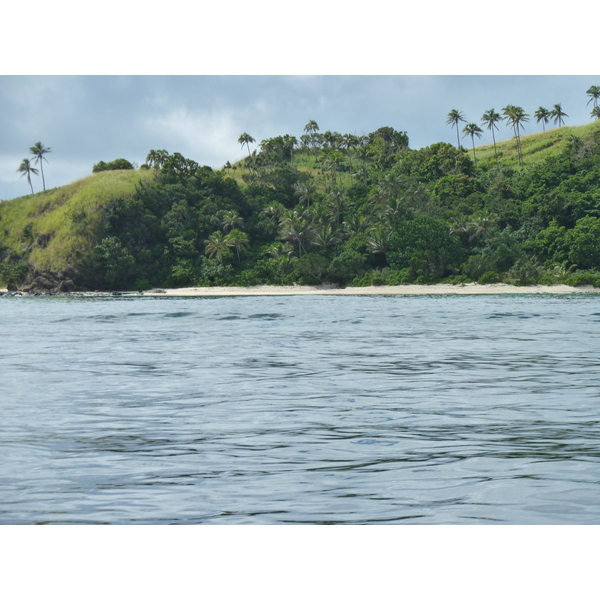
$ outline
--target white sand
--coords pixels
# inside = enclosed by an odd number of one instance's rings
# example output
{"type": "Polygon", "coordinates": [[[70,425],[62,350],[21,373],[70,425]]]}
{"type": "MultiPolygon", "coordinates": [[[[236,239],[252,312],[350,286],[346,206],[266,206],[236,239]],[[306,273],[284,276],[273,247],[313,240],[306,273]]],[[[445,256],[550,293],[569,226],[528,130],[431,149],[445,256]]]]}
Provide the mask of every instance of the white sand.
{"type": "Polygon", "coordinates": [[[487,294],[558,294],[591,293],[600,294],[599,290],[590,286],[580,287],[573,287],[564,285],[544,286],[540,285],[532,286],[514,286],[502,283],[482,285],[472,283],[461,285],[440,284],[434,285],[373,286],[339,288],[323,286],[266,286],[238,287],[199,287],[172,289],[165,289],[163,293],[152,291],[144,292],[144,296],[204,296],[208,297],[231,296],[275,296],[298,295],[464,295],[487,294]]]}
{"type": "MultiPolygon", "coordinates": [[[[299,295],[468,295],[491,294],[563,294],[586,293],[600,294],[600,290],[591,286],[573,287],[565,285],[544,286],[540,285],[532,286],[515,286],[502,283],[481,285],[474,283],[460,285],[441,284],[431,285],[374,286],[362,287],[349,287],[341,289],[333,286],[303,286],[297,285],[285,286],[219,287],[198,287],[171,289],[164,289],[164,293],[153,291],[142,292],[144,296],[188,296],[209,297],[232,296],[276,296],[299,295]]],[[[7,293],[7,288],[0,288],[0,293],[7,293]]]]}

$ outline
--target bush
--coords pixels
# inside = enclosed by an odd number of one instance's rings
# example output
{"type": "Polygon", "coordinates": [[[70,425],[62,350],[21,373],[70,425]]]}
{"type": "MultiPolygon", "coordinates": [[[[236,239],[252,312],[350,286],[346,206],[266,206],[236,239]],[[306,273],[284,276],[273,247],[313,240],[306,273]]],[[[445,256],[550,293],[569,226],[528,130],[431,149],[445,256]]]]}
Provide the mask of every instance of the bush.
{"type": "Polygon", "coordinates": [[[134,166],[130,162],[125,159],[119,158],[107,163],[100,161],[93,166],[92,171],[94,173],[110,170],[133,170],[134,166]]]}
{"type": "Polygon", "coordinates": [[[2,281],[4,285],[17,284],[21,282],[26,276],[28,271],[28,267],[26,263],[21,262],[17,263],[8,263],[0,264],[0,281],[2,281]]]}
{"type": "Polygon", "coordinates": [[[497,272],[493,271],[487,271],[476,281],[480,284],[488,284],[497,283],[501,281],[501,276],[497,272]]]}
{"type": "Polygon", "coordinates": [[[565,279],[564,282],[567,285],[576,287],[579,286],[587,286],[600,287],[600,274],[593,272],[587,272],[577,272],[570,276],[565,279]]]}
{"type": "Polygon", "coordinates": [[[341,253],[332,260],[327,270],[330,277],[335,280],[345,284],[360,275],[364,268],[366,257],[357,252],[348,250],[341,253]]]}

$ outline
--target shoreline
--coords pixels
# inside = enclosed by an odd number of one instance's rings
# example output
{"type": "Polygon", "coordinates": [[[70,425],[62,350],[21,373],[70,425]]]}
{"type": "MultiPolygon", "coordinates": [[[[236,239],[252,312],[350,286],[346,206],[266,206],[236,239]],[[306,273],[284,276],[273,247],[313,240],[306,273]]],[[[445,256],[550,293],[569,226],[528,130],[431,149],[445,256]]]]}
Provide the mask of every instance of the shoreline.
{"type": "Polygon", "coordinates": [[[367,296],[378,295],[471,295],[494,294],[570,294],[593,293],[600,294],[600,290],[589,286],[575,287],[564,285],[545,286],[541,285],[527,286],[515,286],[503,283],[493,284],[481,284],[471,283],[458,285],[447,284],[384,286],[351,287],[341,288],[330,286],[273,286],[269,285],[246,287],[196,287],[154,290],[143,292],[143,296],[178,297],[217,297],[240,296],[281,296],[304,295],[346,295],[350,296],[363,295],[367,296]]]}
{"type": "Polygon", "coordinates": [[[342,288],[332,285],[310,286],[295,285],[287,286],[265,285],[244,287],[238,286],[218,287],[157,288],[150,290],[137,292],[133,291],[92,291],[61,293],[9,291],[5,288],[0,288],[0,296],[83,296],[90,297],[99,296],[182,297],[225,297],[248,296],[289,296],[308,295],[351,296],[402,295],[408,296],[429,295],[533,295],[600,294],[600,289],[589,286],[574,287],[565,285],[547,285],[516,286],[504,283],[490,284],[469,283],[456,285],[448,284],[348,287],[342,288]]]}

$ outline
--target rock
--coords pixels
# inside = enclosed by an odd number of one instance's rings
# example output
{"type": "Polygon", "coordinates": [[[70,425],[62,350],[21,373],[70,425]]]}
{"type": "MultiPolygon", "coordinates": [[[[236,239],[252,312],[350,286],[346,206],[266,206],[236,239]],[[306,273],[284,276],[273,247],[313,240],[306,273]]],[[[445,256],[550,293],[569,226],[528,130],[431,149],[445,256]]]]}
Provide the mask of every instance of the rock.
{"type": "Polygon", "coordinates": [[[57,290],[61,293],[69,293],[73,291],[75,286],[74,287],[74,283],[72,280],[68,279],[69,280],[65,280],[61,281],[57,288],[57,290]]]}
{"type": "Polygon", "coordinates": [[[16,284],[11,282],[7,284],[7,290],[10,292],[14,292],[18,291],[18,288],[16,284]]]}
{"type": "Polygon", "coordinates": [[[35,288],[50,289],[56,287],[56,283],[51,281],[45,277],[44,276],[40,276],[36,278],[35,283],[35,288]]]}

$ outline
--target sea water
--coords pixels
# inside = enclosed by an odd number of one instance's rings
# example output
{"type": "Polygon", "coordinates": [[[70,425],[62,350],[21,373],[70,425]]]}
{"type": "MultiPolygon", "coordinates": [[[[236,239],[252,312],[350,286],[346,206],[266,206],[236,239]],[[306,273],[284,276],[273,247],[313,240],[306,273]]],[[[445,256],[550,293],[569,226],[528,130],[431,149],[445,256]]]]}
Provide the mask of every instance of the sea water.
{"type": "Polygon", "coordinates": [[[574,295],[432,296],[316,296],[188,298],[112,297],[0,297],[0,524],[600,524],[600,295],[574,295]]]}

